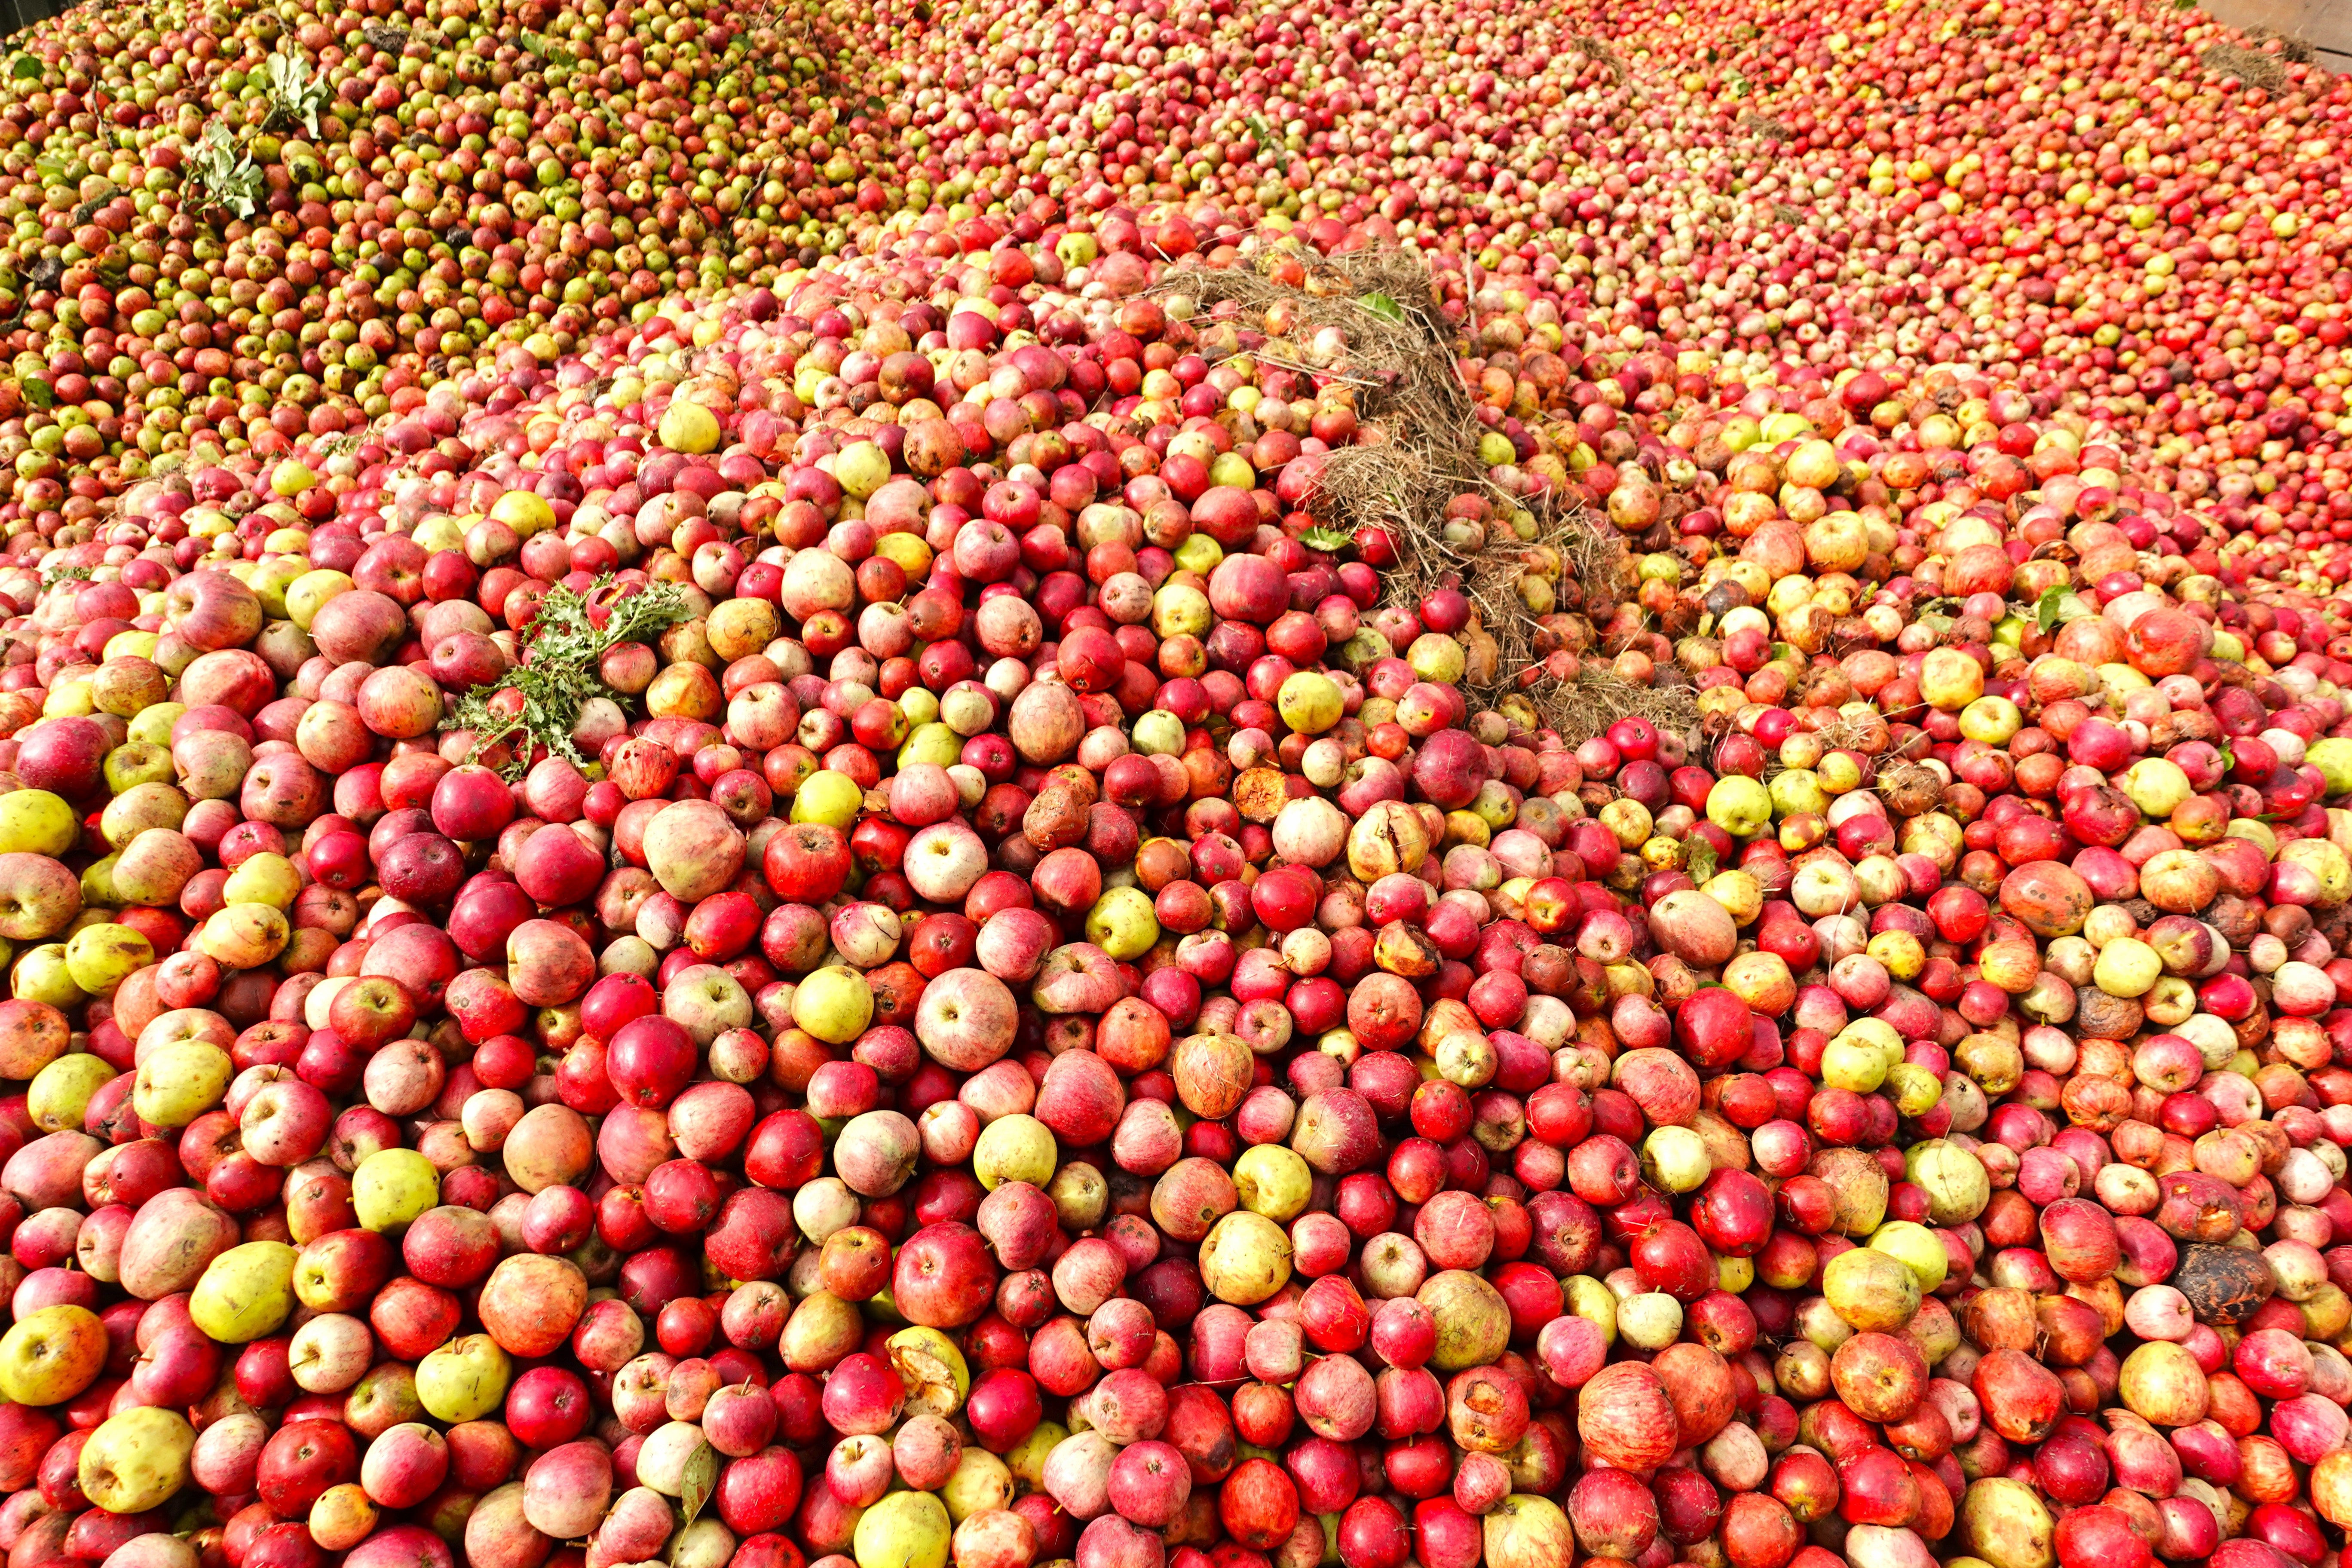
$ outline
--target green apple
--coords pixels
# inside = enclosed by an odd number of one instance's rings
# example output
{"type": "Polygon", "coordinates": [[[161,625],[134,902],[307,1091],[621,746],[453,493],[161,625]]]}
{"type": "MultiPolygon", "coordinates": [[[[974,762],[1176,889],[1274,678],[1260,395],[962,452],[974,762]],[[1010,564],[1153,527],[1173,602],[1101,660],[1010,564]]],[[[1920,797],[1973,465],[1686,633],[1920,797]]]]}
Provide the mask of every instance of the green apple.
{"type": "Polygon", "coordinates": [[[33,1310],[0,1336],[0,1394],[18,1405],[43,1406],[66,1403],[89,1386],[103,1370],[110,1349],[105,1326],[96,1314],[79,1305],[60,1304],[33,1310]]]}
{"type": "Polygon", "coordinates": [[[80,825],[70,805],[60,797],[45,790],[20,788],[0,796],[0,853],[26,852],[53,857],[64,856],[80,838],[80,825]]]}
{"type": "Polygon", "coordinates": [[[982,1131],[971,1156],[973,1173],[984,1188],[992,1191],[1007,1181],[1025,1183],[1042,1188],[1050,1181],[1058,1162],[1058,1150],[1054,1135],[1045,1124],[1030,1115],[1016,1113],[999,1117],[982,1131]]]}
{"type": "Polygon", "coordinates": [[[86,908],[118,908],[126,902],[113,881],[112,873],[121,855],[116,851],[92,862],[82,873],[79,881],[82,902],[86,908]]]}
{"type": "Polygon", "coordinates": [[[1666,1191],[1679,1194],[1696,1190],[1712,1172],[1712,1158],[1705,1138],[1689,1128],[1678,1126],[1666,1126],[1654,1129],[1644,1140],[1642,1153],[1643,1174],[1653,1184],[1666,1191]]]}
{"type": "Polygon", "coordinates": [[[717,449],[722,431],[714,413],[698,404],[681,399],[673,401],[664,411],[657,424],[657,438],[669,451],[705,455],[717,449]]]}
{"type": "Polygon", "coordinates": [[[1883,1086],[1895,1100],[1899,1115],[1908,1118],[1922,1117],[1942,1100],[1945,1087],[1942,1079],[1931,1069],[1924,1066],[1905,1062],[1889,1068],[1883,1086]]]}
{"type": "Polygon", "coordinates": [[[927,1413],[949,1418],[961,1409],[971,1387],[968,1363],[951,1339],[936,1328],[914,1325],[898,1331],[888,1339],[890,1359],[907,1390],[908,1415],[927,1413]]]}
{"type": "MultiPolygon", "coordinates": [[[[262,602],[266,617],[273,620],[288,618],[287,589],[309,572],[308,563],[298,554],[276,554],[258,563],[247,584],[262,602]]],[[[265,551],[278,551],[307,547],[307,535],[299,531],[280,530],[273,531],[265,542],[265,551]]]]}
{"type": "Polygon", "coordinates": [[[793,822],[826,823],[846,832],[855,822],[864,804],[864,790],[847,774],[822,769],[803,782],[794,796],[789,817],[793,822]]]}
{"type": "Polygon", "coordinates": [[[111,922],[100,922],[78,930],[66,943],[66,962],[68,973],[81,989],[94,995],[106,994],[134,972],[155,961],[153,948],[147,937],[132,928],[111,922]]]}
{"type": "MultiPolygon", "coordinates": [[[[1044,1465],[1055,1447],[1070,1435],[1066,1428],[1053,1421],[1045,1421],[1003,1457],[1003,1462],[1024,1489],[1034,1490],[1043,1489],[1044,1465]]],[[[948,1489],[951,1512],[954,1507],[953,1491],[955,1480],[951,1477],[948,1489]]],[[[976,1450],[966,1449],[967,1455],[976,1450]]]]}
{"type": "Polygon", "coordinates": [[[1415,638],[1406,650],[1406,661],[1420,679],[1442,685],[1459,685],[1466,672],[1466,649],[1451,636],[1432,632],[1415,638]]]}
{"type": "Polygon", "coordinates": [[[184,1127],[220,1102],[236,1070],[230,1054],[204,1040],[184,1040],[168,1043],[152,1050],[138,1068],[132,1092],[132,1108],[142,1119],[164,1129],[184,1127]]]}
{"type": "MultiPolygon", "coordinates": [[[[171,783],[149,781],[128,784],[104,809],[100,821],[100,832],[110,847],[119,850],[148,828],[162,827],[176,830],[184,826],[189,808],[188,797],[171,783]]],[[[127,743],[109,755],[110,765],[129,752],[152,750],[141,743],[127,743]]],[[[171,766],[167,752],[162,759],[166,770],[171,766]]]]}
{"type": "Polygon", "coordinates": [[[478,1419],[501,1406],[512,1368],[508,1353],[487,1334],[478,1333],[458,1338],[426,1354],[415,1373],[417,1395],[425,1411],[436,1419],[451,1425],[478,1419]]]}
{"type": "Polygon", "coordinates": [[[556,525],[556,520],[551,509],[544,499],[527,489],[519,489],[505,492],[491,507],[488,517],[511,527],[521,539],[528,539],[556,525]]]}
{"type": "MultiPolygon", "coordinates": [[[[2321,771],[2329,796],[2339,795],[2352,790],[2352,739],[2331,737],[2315,742],[2305,752],[2305,762],[2321,771]]],[[[2217,648],[2214,658],[2223,658],[2217,648]]]]}
{"type": "Polygon", "coordinates": [[[360,1224],[367,1229],[381,1232],[408,1224],[439,1202],[439,1172],[424,1154],[405,1148],[386,1148],[370,1155],[359,1164],[352,1176],[352,1202],[360,1224]]]}
{"type": "Polygon", "coordinates": [[[1178,716],[1166,710],[1153,709],[1138,717],[1133,727],[1131,743],[1136,752],[1145,755],[1164,754],[1178,755],[1181,752],[1185,737],[1185,726],[1178,716]]]}
{"type": "Polygon", "coordinates": [[[273,1241],[252,1241],[231,1248],[211,1260],[190,1296],[188,1314],[197,1328],[221,1343],[243,1343],[265,1336],[285,1323],[296,1303],[291,1282],[299,1250],[288,1244],[273,1241]]]}
{"type": "MultiPolygon", "coordinates": [[[[102,662],[129,658],[152,659],[155,647],[160,640],[160,633],[134,629],[118,633],[110,638],[102,651],[102,662]]],[[[155,595],[142,595],[143,602],[155,595]]]]}
{"type": "MultiPolygon", "coordinates": [[[[953,729],[931,717],[916,722],[911,712],[908,716],[915,725],[898,752],[898,766],[901,772],[917,763],[930,763],[943,767],[954,764],[961,757],[962,739],[953,729]]],[[[920,689],[912,689],[901,700],[902,706],[920,689]]],[[[935,716],[936,701],[931,705],[935,716]]]]}
{"type": "MultiPolygon", "coordinates": [[[[845,965],[835,964],[817,969],[798,984],[792,1001],[793,1024],[817,1039],[832,1045],[845,1045],[856,1039],[871,1023],[874,1006],[871,987],[864,974],[845,965]]],[[[809,783],[828,776],[819,773],[809,783]]]]}
{"type": "Polygon", "coordinates": [[[196,947],[226,968],[253,969],[275,960],[285,948],[291,935],[285,913],[271,905],[256,902],[229,903],[208,917],[196,933],[196,947]]]}
{"type": "Polygon", "coordinates": [[[82,1129],[84,1111],[91,1096],[117,1075],[112,1066],[99,1057],[84,1052],[64,1056],[44,1067],[33,1079],[26,1091],[26,1110],[36,1124],[47,1132],[82,1129]]]}
{"type": "Polygon", "coordinates": [[[1948,1257],[1937,1234],[1915,1222],[1896,1220],[1885,1223],[1869,1237],[1867,1247],[1891,1255],[1910,1268],[1923,1292],[1933,1292],[1944,1283],[1948,1271],[1948,1257]]]}
{"type": "Polygon", "coordinates": [[[948,1510],[937,1496],[927,1492],[903,1491],[887,1495],[860,1517],[854,1534],[854,1551],[857,1568],[945,1568],[952,1530],[948,1510]]]}
{"type": "Polygon", "coordinates": [[[11,973],[11,994],[16,999],[41,1003],[67,1011],[87,1000],[87,994],[73,981],[67,967],[64,943],[46,942],[28,949],[17,959],[11,973]]]}
{"type": "Polygon", "coordinates": [[[1888,1066],[1875,1047],[1853,1040],[1841,1034],[1823,1048],[1820,1068],[1824,1084],[1864,1095],[1874,1091],[1884,1080],[1888,1066]]]}
{"type": "Polygon", "coordinates": [[[169,748],[173,726],[188,709],[184,703],[168,701],[150,706],[129,721],[128,740],[169,748]]]}
{"type": "Polygon", "coordinates": [[[1266,1216],[1241,1208],[1221,1217],[1204,1237],[1199,1251],[1199,1266],[1204,1285],[1217,1300],[1240,1306],[1253,1306],[1272,1297],[1291,1277],[1291,1244],[1284,1228],[1266,1216]]]}
{"type": "Polygon", "coordinates": [[[77,1478],[80,1490],[96,1507],[120,1516],[156,1509],[177,1494],[187,1484],[195,1433],[189,1422],[176,1410],[140,1406],[112,1416],[93,1431],[79,1457],[77,1478]]]}
{"type": "Polygon", "coordinates": [[[456,517],[439,516],[427,519],[418,524],[411,537],[430,554],[444,550],[462,550],[465,531],[456,517]]]}
{"type": "Polygon", "coordinates": [[[170,787],[177,774],[167,746],[142,741],[128,741],[110,752],[102,769],[111,794],[120,796],[143,784],[170,787]]]}
{"type": "Polygon", "coordinates": [[[279,854],[266,851],[248,858],[231,872],[222,889],[222,897],[227,904],[248,902],[266,904],[282,910],[289,908],[301,889],[302,879],[289,859],[279,854]]]}
{"type": "Polygon", "coordinates": [[[1286,678],[1277,692],[1276,709],[1284,722],[1295,732],[1318,735],[1336,725],[1344,715],[1345,702],[1337,685],[1327,676],[1317,671],[1301,670],[1286,678]]]}
{"type": "Polygon", "coordinates": [[[1772,814],[1772,800],[1766,787],[1757,780],[1736,774],[1727,774],[1715,781],[1708,793],[1705,809],[1709,821],[1735,837],[1751,837],[1768,826],[1772,814]]]}
{"type": "MultiPolygon", "coordinates": [[[[1224,552],[1216,541],[1206,533],[1195,532],[1181,542],[1172,553],[1179,568],[1206,578],[1223,560],[1224,552]]],[[[1205,596],[1202,605],[1206,608],[1205,596]]]]}
{"type": "Polygon", "coordinates": [[[1232,1175],[1241,1207],[1285,1225],[1305,1210],[1310,1199],[1314,1173],[1301,1155],[1279,1143],[1265,1143],[1247,1148],[1234,1163],[1232,1175]]]}
{"type": "Polygon", "coordinates": [[[61,679],[60,683],[50,689],[41,707],[41,717],[45,719],[89,716],[96,710],[91,681],[87,675],[79,679],[61,679]]]}
{"type": "Polygon", "coordinates": [[[1115,959],[1130,962],[1149,952],[1161,933],[1151,898],[1135,887],[1116,887],[1106,889],[1087,914],[1085,926],[1087,937],[1115,959]]]}
{"type": "Polygon", "coordinates": [[[1907,1263],[1887,1251],[1864,1246],[1836,1256],[1823,1270],[1820,1280],[1822,1293],[1838,1317],[1858,1331],[1898,1333],[1919,1309],[1921,1291],[1918,1277],[1907,1263]]]}
{"type": "Polygon", "coordinates": [[[353,589],[353,581],[343,572],[322,568],[302,573],[288,584],[284,596],[285,614],[299,627],[307,632],[319,610],[332,598],[353,589]]]}
{"type": "Polygon", "coordinates": [[[1588,1275],[1577,1275],[1564,1281],[1564,1303],[1569,1312],[1591,1321],[1601,1330],[1605,1343],[1613,1343],[1617,1336],[1617,1299],[1613,1292],[1599,1279],[1588,1275]]]}
{"type": "MultiPolygon", "coordinates": [[[[958,1525],[974,1513],[1009,1507],[1015,1494],[1016,1467],[976,1446],[964,1448],[953,1471],[940,1494],[951,1520],[958,1525]]],[[[1042,1423],[1036,1433],[1053,1432],[1057,1441],[1068,1434],[1052,1423],[1042,1423]]],[[[1036,1460],[1036,1484],[1030,1489],[1042,1489],[1042,1467],[1044,1459],[1041,1454],[1036,1460]]],[[[1029,1447],[1027,1440],[1013,1452],[1018,1455],[1029,1447]]]]}

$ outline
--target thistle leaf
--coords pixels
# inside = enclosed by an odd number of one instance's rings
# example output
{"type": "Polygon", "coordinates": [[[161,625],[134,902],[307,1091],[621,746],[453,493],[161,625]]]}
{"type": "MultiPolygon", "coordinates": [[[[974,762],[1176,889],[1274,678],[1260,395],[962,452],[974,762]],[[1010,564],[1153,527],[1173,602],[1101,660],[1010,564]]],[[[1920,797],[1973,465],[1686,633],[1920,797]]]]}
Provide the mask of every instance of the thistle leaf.
{"type": "Polygon", "coordinates": [[[443,728],[473,731],[475,757],[508,742],[515,756],[502,771],[510,778],[521,776],[537,744],[583,768],[589,764],[571,739],[583,708],[592,699],[604,696],[625,706],[629,700],[604,684],[597,671],[604,652],[623,642],[654,640],[663,629],[691,617],[692,606],[679,584],[664,582],[624,591],[608,576],[598,579],[583,595],[560,586],[547,594],[529,626],[521,662],[497,683],[475,688],[459,700],[443,728]],[[493,707],[493,698],[509,690],[520,700],[493,707]]]}

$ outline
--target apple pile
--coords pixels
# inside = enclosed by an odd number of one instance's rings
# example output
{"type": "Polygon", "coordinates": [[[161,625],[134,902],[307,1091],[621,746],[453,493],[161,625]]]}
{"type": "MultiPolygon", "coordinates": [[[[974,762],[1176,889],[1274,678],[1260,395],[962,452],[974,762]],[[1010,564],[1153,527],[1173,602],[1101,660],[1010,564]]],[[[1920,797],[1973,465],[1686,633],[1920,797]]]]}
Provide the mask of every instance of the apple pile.
{"type": "MultiPolygon", "coordinates": [[[[2338,609],[2216,574],[2218,531],[2163,510],[2063,421],[1990,423],[1966,384],[1675,387],[1672,425],[1615,411],[1643,363],[1549,388],[1453,522],[1504,530],[1581,489],[1639,553],[1623,607],[1538,559],[1517,578],[1546,672],[1474,712],[1459,692],[1483,626],[1458,588],[1384,604],[1385,536],[1316,531],[1318,459],[1364,435],[1344,342],[1303,373],[1248,354],[1274,322],[1171,310],[1138,222],[1113,216],[1092,279],[987,285],[1048,249],[1045,231],[918,229],[875,260],[660,313],[548,374],[529,359],[411,400],[379,434],[144,483],[99,538],[56,551],[17,644],[0,935],[17,944],[5,1026],[13,1324],[0,1340],[11,1556],[141,1563],[683,1561],[983,1568],[1215,1561],[1451,1568],[1708,1552],[1747,1565],[2315,1559],[2344,1504],[2333,1453],[2352,1394],[2339,1258],[2352,1011],[2335,1007],[2352,873],[2338,609]],[[1620,680],[1686,671],[1705,725],[1685,736],[1628,719],[1573,744],[1543,717],[1589,653],[1620,680]],[[1127,428],[1081,417],[1108,391],[1127,428]]],[[[1506,290],[1470,330],[1548,312],[1506,290]]],[[[1280,270],[1297,243],[1252,241],[1231,259],[1280,270]]]]}
{"type": "Polygon", "coordinates": [[[1643,14],[1613,46],[1480,5],[1364,17],[1148,4],[1072,18],[957,5],[858,68],[908,100],[881,107],[689,4],[626,13],[439,1],[406,21],[177,12],[102,50],[42,32],[0,81],[25,306],[5,331],[54,407],[11,408],[1,663],[0,1544],[11,1568],[593,1568],[660,1561],[690,1568],[1551,1568],[1551,1564],[2317,1568],[2352,1521],[2352,647],[2334,220],[2310,193],[2352,94],[2278,65],[2279,105],[2195,86],[2199,18],[1825,9],[1763,36],[1706,8],[1643,14]],[[207,227],[139,161],[196,156],[194,96],[268,137],[268,224],[207,227]],[[1434,384],[1466,405],[1458,492],[1421,518],[1368,509],[1344,465],[1452,437],[1410,423],[1434,384]],[[280,45],[329,64],[332,128],[296,143],[280,45]],[[1900,89],[1969,127],[1946,145],[1879,106],[1900,89]],[[1410,314],[1454,335],[1403,366],[1385,328],[1410,314]],[[146,300],[119,341],[103,315],[118,262],[146,300]],[[2244,155],[2190,163],[2190,132],[2244,155]]]}

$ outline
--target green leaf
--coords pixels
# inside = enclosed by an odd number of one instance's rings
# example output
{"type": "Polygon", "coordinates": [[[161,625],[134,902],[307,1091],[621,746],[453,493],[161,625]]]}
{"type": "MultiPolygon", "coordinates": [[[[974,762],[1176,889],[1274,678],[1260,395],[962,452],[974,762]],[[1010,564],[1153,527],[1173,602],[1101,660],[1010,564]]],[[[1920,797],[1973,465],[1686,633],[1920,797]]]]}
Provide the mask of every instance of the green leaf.
{"type": "Polygon", "coordinates": [[[719,1470],[718,1455],[712,1446],[706,1442],[698,1447],[684,1466],[680,1501],[684,1526],[691,1526],[715,1489],[719,1470]]]}
{"type": "Polygon", "coordinates": [[[233,141],[226,127],[219,121],[209,123],[191,159],[193,175],[212,201],[241,218],[252,217],[264,194],[264,175],[250,157],[233,141]]]}
{"type": "Polygon", "coordinates": [[[9,74],[12,80],[37,80],[44,74],[44,63],[37,58],[27,53],[18,53],[10,60],[9,74]]]}
{"type": "Polygon", "coordinates": [[[1348,546],[1352,541],[1352,533],[1327,527],[1318,526],[1307,529],[1300,537],[1300,543],[1307,549],[1329,552],[1336,552],[1348,546]]]}
{"type": "Polygon", "coordinates": [[[1695,883],[1703,883],[1717,873],[1718,859],[1715,846],[1704,837],[1693,835],[1683,839],[1684,869],[1695,883]]]}
{"type": "Polygon", "coordinates": [[[520,778],[536,743],[583,768],[588,763],[570,739],[583,704],[595,697],[607,697],[625,706],[630,700],[604,686],[598,673],[602,655],[618,643],[653,640],[666,627],[691,617],[692,608],[679,584],[666,582],[642,585],[619,595],[609,574],[592,584],[585,596],[560,586],[549,592],[528,626],[523,660],[495,685],[478,687],[460,699],[442,728],[474,731],[476,757],[509,741],[518,754],[503,772],[520,778]],[[509,689],[521,699],[520,713],[492,710],[492,698],[509,689]]]}
{"type": "Polygon", "coordinates": [[[1258,149],[1273,157],[1279,172],[1286,175],[1289,173],[1290,156],[1286,142],[1270,128],[1262,116],[1253,113],[1246,118],[1246,125],[1252,138],[1258,149]]]}
{"type": "Polygon", "coordinates": [[[2036,623],[2039,630],[2044,634],[2051,632],[2058,624],[2063,605],[2070,590],[2063,584],[2053,586],[2046,591],[2038,602],[2036,611],[2036,623]]]}
{"type": "Polygon", "coordinates": [[[1392,298],[1382,293],[1374,292],[1362,296],[1357,301],[1374,314],[1393,323],[1402,324],[1404,320],[1402,310],[1392,298]]]}
{"type": "Polygon", "coordinates": [[[46,410],[54,406],[56,400],[54,389],[47,380],[37,376],[26,376],[22,379],[22,389],[26,401],[35,407],[46,410]]]}
{"type": "Polygon", "coordinates": [[[326,103],[329,89],[325,79],[311,72],[308,61],[299,55],[273,53],[267,61],[268,92],[273,116],[293,122],[299,121],[313,139],[318,135],[318,112],[326,103]]]}

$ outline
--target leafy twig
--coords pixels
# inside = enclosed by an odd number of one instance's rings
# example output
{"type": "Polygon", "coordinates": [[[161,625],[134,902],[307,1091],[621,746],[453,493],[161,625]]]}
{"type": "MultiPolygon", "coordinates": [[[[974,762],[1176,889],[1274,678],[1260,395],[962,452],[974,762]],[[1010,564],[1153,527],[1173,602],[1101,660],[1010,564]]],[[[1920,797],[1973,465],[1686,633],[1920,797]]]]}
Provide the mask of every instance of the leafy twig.
{"type": "Polygon", "coordinates": [[[300,123],[308,135],[315,139],[318,134],[318,113],[327,101],[330,88],[323,77],[313,75],[307,61],[299,55],[274,52],[267,61],[268,94],[273,115],[289,123],[300,123]]]}
{"type": "Polygon", "coordinates": [[[598,664],[605,651],[622,642],[648,640],[694,613],[683,589],[674,583],[657,583],[618,598],[611,595],[612,578],[600,578],[584,595],[557,586],[541,601],[520,664],[495,685],[478,686],[461,698],[443,728],[470,730],[475,733],[474,757],[519,736],[521,741],[505,772],[516,777],[528,766],[533,742],[583,767],[588,764],[571,739],[583,705],[598,696],[622,700],[599,679],[598,664]],[[511,689],[520,700],[519,710],[493,704],[494,697],[511,689]]]}
{"type": "Polygon", "coordinates": [[[1253,113],[1246,118],[1247,129],[1259,150],[1273,156],[1279,173],[1286,177],[1290,169],[1290,155],[1286,142],[1273,132],[1262,116],[1253,113]]]}
{"type": "Polygon", "coordinates": [[[262,170],[232,140],[226,127],[217,120],[209,123],[192,158],[194,175],[213,201],[240,218],[250,218],[257,209],[265,188],[262,170]]]}
{"type": "Polygon", "coordinates": [[[575,56],[567,48],[541,35],[525,30],[520,36],[520,45],[525,51],[544,63],[562,66],[570,66],[577,63],[575,56]]]}

